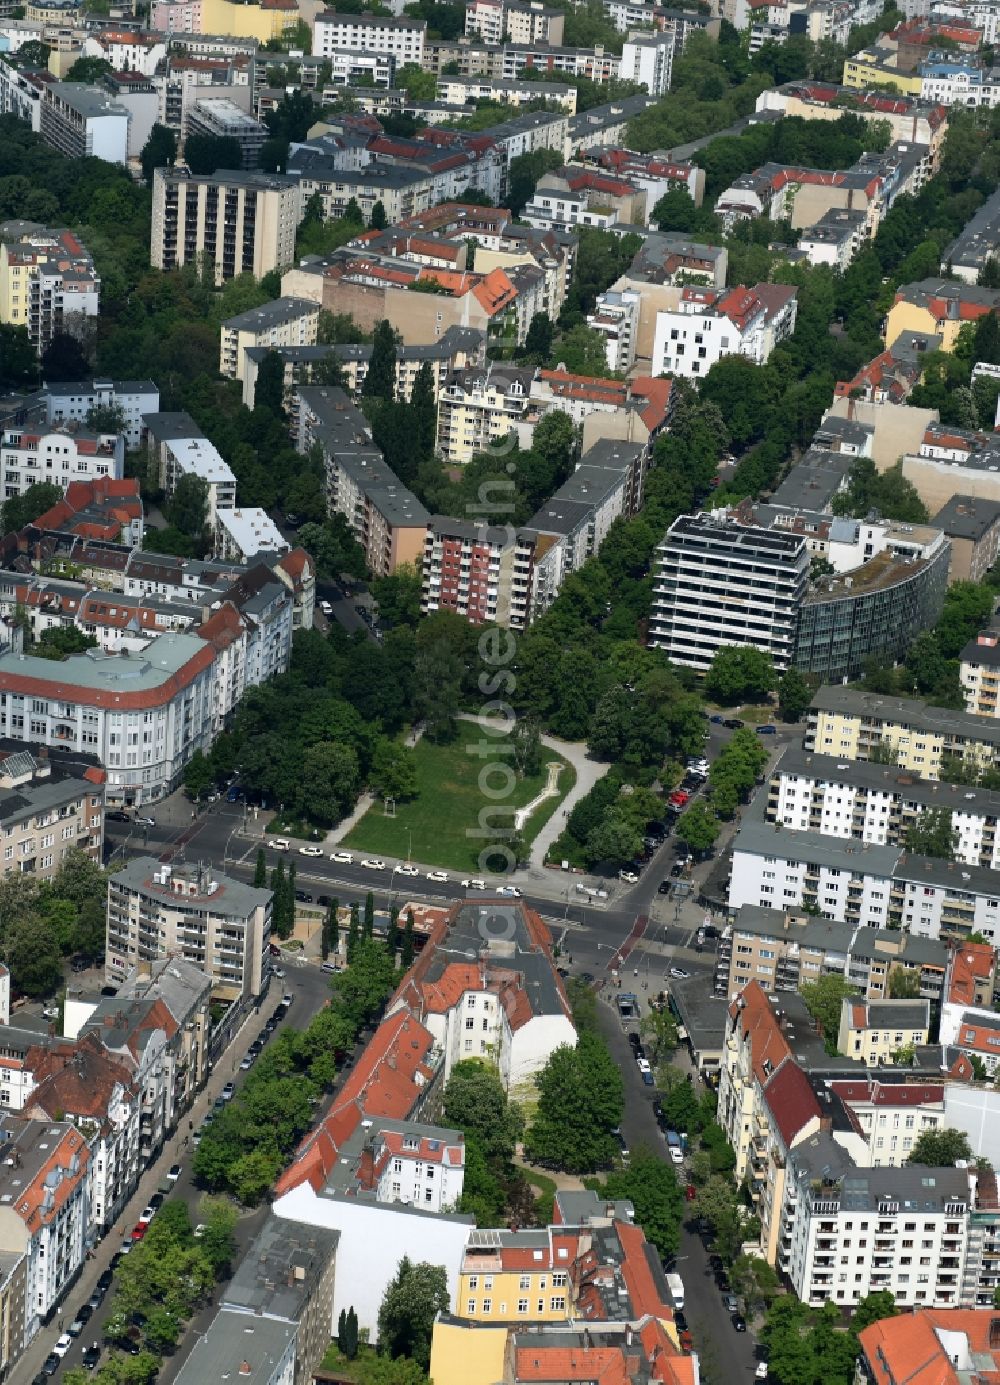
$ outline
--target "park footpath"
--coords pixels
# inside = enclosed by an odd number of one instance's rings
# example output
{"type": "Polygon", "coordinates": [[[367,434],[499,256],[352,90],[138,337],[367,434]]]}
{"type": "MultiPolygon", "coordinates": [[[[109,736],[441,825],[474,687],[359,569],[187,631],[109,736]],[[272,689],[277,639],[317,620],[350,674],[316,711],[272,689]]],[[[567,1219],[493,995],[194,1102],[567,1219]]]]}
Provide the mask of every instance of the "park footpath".
{"type": "Polygon", "coordinates": [[[261,1032],[269,1017],[264,995],[260,1009],[252,1008],[228,1047],[221,1053],[203,1088],[163,1145],[155,1161],[146,1167],[118,1220],[96,1245],[90,1258],[85,1259],[81,1270],[52,1320],[40,1329],[14,1367],[13,1380],[26,1383],[34,1379],[51,1350],[56,1337],[76,1317],[76,1312],[94,1293],[97,1283],[152,1196],[158,1190],[168,1169],[174,1164],[189,1160],[195,1155],[190,1132],[200,1126],[227,1082],[232,1080],[242,1056],[261,1032]]]}

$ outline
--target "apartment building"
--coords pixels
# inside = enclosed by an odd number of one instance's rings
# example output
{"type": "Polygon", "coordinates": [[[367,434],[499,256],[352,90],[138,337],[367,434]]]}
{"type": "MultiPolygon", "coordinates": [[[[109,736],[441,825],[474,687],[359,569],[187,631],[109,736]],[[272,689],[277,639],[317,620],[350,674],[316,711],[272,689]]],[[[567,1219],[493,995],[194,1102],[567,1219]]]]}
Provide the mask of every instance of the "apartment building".
{"type": "Polygon", "coordinates": [[[517,79],[509,80],[487,75],[459,76],[452,74],[443,74],[437,79],[436,99],[446,105],[463,106],[478,102],[501,104],[515,109],[538,100],[554,103],[571,115],[576,113],[577,94],[575,89],[562,83],[542,83],[517,79]]]}
{"type": "Polygon", "coordinates": [[[744,817],[735,842],[729,896],[730,909],[746,904],[785,910],[815,908],[828,917],[862,926],[898,928],[928,938],[949,937],[961,939],[978,932],[990,940],[999,936],[1000,906],[996,888],[996,874],[992,869],[908,854],[901,849],[825,836],[812,831],[798,831],[766,822],[762,806],[753,802],[744,817]]]}
{"type": "Polygon", "coordinates": [[[20,1330],[20,1341],[26,1345],[55,1309],[83,1265],[90,1238],[89,1168],[90,1156],[83,1134],[67,1121],[23,1120],[9,1115],[4,1119],[5,1157],[0,1170],[0,1251],[25,1258],[24,1317],[20,1324],[11,1323],[11,1338],[20,1330]]]}
{"type": "Polygon", "coordinates": [[[730,354],[742,355],[758,364],[766,363],[775,346],[794,332],[797,308],[796,290],[791,286],[758,284],[751,288],[736,287],[726,291],[688,287],[682,290],[676,308],[657,311],[652,352],[653,374],[673,374],[696,379],[705,376],[715,362],[730,354]]]}
{"type": "Polygon", "coordinates": [[[100,281],[89,253],[74,233],[68,230],[31,229],[23,232],[19,238],[0,242],[0,323],[26,327],[30,339],[41,356],[57,332],[73,331],[76,317],[96,317],[99,309],[100,281]]]}
{"type": "Polygon", "coordinates": [[[893,1064],[895,1054],[928,1042],[930,1023],[930,1003],[926,1000],[891,999],[876,1001],[845,997],[842,1003],[837,1045],[839,1052],[870,1067],[893,1064]]]}
{"type": "Polygon", "coordinates": [[[908,830],[929,810],[948,815],[955,841],[955,860],[971,865],[1000,870],[1000,844],[996,841],[1000,815],[1000,795],[994,791],[926,779],[892,765],[853,760],[838,760],[836,756],[805,751],[795,745],[787,747],[773,772],[768,793],[767,816],[774,823],[793,830],[812,830],[827,836],[892,846],[904,846],[908,830]]]}
{"type": "Polygon", "coordinates": [[[806,120],[839,120],[845,109],[870,123],[883,122],[888,124],[893,141],[908,140],[928,147],[936,165],[948,126],[947,111],[939,104],[929,104],[915,97],[879,90],[860,90],[830,83],[809,81],[788,83],[765,91],[757,98],[757,112],[776,111],[806,120]]]}
{"type": "Polygon", "coordinates": [[[398,66],[409,64],[423,66],[426,21],[402,17],[367,14],[339,14],[333,11],[322,11],[314,18],[312,54],[326,58],[341,51],[387,53],[394,57],[398,66]]]}
{"type": "Polygon", "coordinates": [[[920,1363],[919,1370],[929,1378],[961,1380],[960,1372],[972,1378],[979,1372],[1000,1372],[1000,1342],[997,1319],[990,1302],[978,1311],[969,1308],[925,1309],[878,1321],[859,1333],[860,1355],[857,1368],[859,1381],[867,1385],[897,1385],[913,1373],[915,1361],[920,1363]]]}
{"type": "Polygon", "coordinates": [[[214,529],[219,510],[233,510],[236,504],[236,478],[228,465],[187,413],[158,413],[146,416],[147,447],[152,463],[157,469],[160,488],[169,498],[182,476],[192,475],[204,481],[207,489],[207,524],[214,529]]]}
{"type": "Polygon", "coordinates": [[[467,37],[477,37],[487,44],[499,45],[508,42],[527,44],[547,43],[558,46],[563,42],[564,14],[561,10],[545,5],[539,0],[467,0],[465,11],[465,33],[467,37]]]}
{"type": "Polygon", "coordinates": [[[88,35],[83,44],[83,55],[107,61],[115,71],[137,73],[148,78],[155,75],[159,63],[165,59],[167,50],[164,34],[140,29],[110,27],[88,35]]]}
{"type": "Polygon", "coordinates": [[[716,958],[714,993],[733,1001],[752,980],[771,996],[782,998],[796,991],[801,983],[812,982],[827,974],[845,976],[863,998],[888,999],[893,973],[908,972],[917,978],[921,997],[938,1002],[944,992],[949,954],[946,942],[885,928],[859,927],[856,923],[803,913],[789,906],[783,909],[742,904],[720,938],[716,958]]]}
{"type": "Polygon", "coordinates": [[[503,528],[435,515],[428,518],[422,569],[421,611],[428,613],[442,609],[452,610],[474,624],[498,624],[507,628],[525,629],[533,615],[533,569],[536,551],[545,546],[542,537],[527,529],[511,533],[503,528]]]}
{"type": "Polygon", "coordinates": [[[124,477],[125,438],[118,433],[94,432],[75,424],[68,424],[51,432],[20,428],[5,430],[0,434],[0,482],[5,500],[22,495],[30,486],[44,482],[56,484],[66,491],[73,482],[106,480],[119,483],[124,477]]]}
{"type": "Polygon", "coordinates": [[[229,97],[205,97],[193,101],[187,113],[184,138],[197,137],[224,138],[236,140],[240,148],[242,170],[254,170],[258,168],[261,150],[268,136],[267,125],[249,115],[229,97]]]}
{"type": "Polygon", "coordinates": [[[128,450],[137,450],[145,439],[144,416],[158,411],[160,404],[159,388],[151,381],[115,380],[96,378],[88,381],[46,382],[37,395],[45,410],[47,424],[86,424],[92,411],[114,410],[119,413],[128,450]]]}
{"type": "Polygon", "coordinates": [[[930,780],[946,779],[951,757],[984,766],[993,765],[1000,742],[1000,732],[995,718],[933,707],[914,699],[887,697],[838,686],[823,686],[817,691],[807,717],[805,748],[843,760],[866,760],[885,753],[895,757],[899,768],[930,780]]]}
{"type": "Polygon", "coordinates": [[[672,82],[672,71],[677,39],[671,29],[650,34],[642,32],[631,33],[623,45],[619,76],[621,80],[629,81],[643,87],[652,97],[661,97],[670,89],[672,82]]]}
{"type": "Polygon", "coordinates": [[[993,254],[1000,234],[1000,191],[993,194],[974,214],[958,236],[942,250],[941,261],[942,272],[953,274],[966,285],[974,286],[978,284],[984,267],[993,254]]]}
{"type": "Polygon", "coordinates": [[[31,128],[33,133],[40,134],[41,102],[45,86],[52,78],[47,69],[37,70],[16,67],[8,62],[0,65],[0,114],[11,115],[31,128]]]}
{"type": "Polygon", "coordinates": [[[153,857],[135,858],[109,879],[106,971],[109,981],[116,985],[131,968],[174,954],[203,970],[212,978],[213,998],[230,1002],[258,998],[269,980],[268,957],[272,899],[270,891],[258,890],[205,866],[163,865],[153,857]]]}
{"type": "Polygon", "coordinates": [[[958,278],[951,280],[932,278],[901,286],[896,292],[894,301],[886,317],[885,342],[890,349],[901,332],[910,331],[925,335],[939,335],[942,340],[941,349],[948,352],[953,350],[962,326],[1000,308],[1000,290],[976,286],[975,275],[970,282],[956,270],[958,278]]]}
{"type": "Polygon", "coordinates": [[[884,1078],[830,1080],[827,1087],[833,1111],[841,1110],[847,1117],[847,1129],[839,1119],[834,1121],[835,1139],[850,1152],[859,1167],[897,1167],[906,1164],[915,1143],[925,1131],[951,1126],[946,1104],[946,1093],[965,1091],[961,1084],[917,1082],[887,1071],[884,1078]]]}
{"type": "Polygon", "coordinates": [[[963,690],[966,711],[977,716],[995,718],[1000,717],[998,706],[998,690],[1000,686],[1000,631],[991,630],[979,633],[977,638],[964,647],[960,656],[960,678],[963,690]]]}
{"type": "Polygon", "coordinates": [[[295,1336],[295,1362],[293,1385],[304,1385],[312,1379],[330,1343],[339,1232],[270,1215],[241,1260],[222,1295],[221,1309],[234,1317],[239,1313],[248,1321],[274,1321],[291,1326],[295,1336]]]}
{"type": "Polygon", "coordinates": [[[206,263],[212,267],[216,285],[247,271],[257,278],[294,262],[295,235],[300,218],[300,191],[297,179],[283,175],[221,170],[212,175],[193,176],[183,166],[157,169],[154,177],[150,263],[156,268],[167,270],[189,263],[206,263]]]}
{"type": "Polygon", "coordinates": [[[504,45],[502,53],[501,75],[507,79],[515,78],[525,68],[536,68],[547,72],[560,71],[574,77],[584,77],[599,83],[617,81],[620,73],[621,58],[600,44],[591,47],[573,47],[557,46],[537,41],[533,43],[509,43],[504,45]]]}
{"type": "Polygon", "coordinates": [[[927,426],[917,448],[906,452],[901,459],[902,476],[913,484],[923,502],[930,508],[946,505],[959,491],[989,504],[1000,504],[999,448],[994,434],[945,426],[932,421],[927,426]]]}
{"type": "Polygon", "coordinates": [[[139,1162],[139,1095],[131,1070],[106,1052],[97,1034],[92,1033],[71,1044],[57,1043],[45,1051],[33,1073],[36,1085],[24,1107],[27,1118],[40,1121],[69,1120],[85,1135],[88,1151],[90,1222],[102,1235],[110,1231],[136,1185],[141,1170],[139,1162]]]}
{"type": "Polygon", "coordinates": [[[932,525],[943,532],[951,546],[951,558],[949,570],[949,584],[963,580],[980,581],[1000,556],[1000,501],[980,499],[970,495],[956,494],[933,516],[932,525]]]}
{"type": "Polygon", "coordinates": [[[973,1192],[968,1170],[914,1166],[860,1170],[829,1133],[820,1132],[807,1138],[789,1154],[788,1191],[779,1236],[778,1265],[801,1300],[816,1307],[830,1301],[849,1310],[870,1292],[890,1290],[898,1306],[956,1306],[964,1301],[963,1274],[968,1248],[973,1192]]]}
{"type": "Polygon", "coordinates": [[[546,173],[538,180],[534,195],[523,211],[523,217],[531,226],[565,232],[585,226],[608,231],[617,224],[645,225],[648,213],[646,193],[628,180],[598,168],[568,164],[561,169],[546,173]]]}
{"type": "Polygon", "coordinates": [[[451,464],[466,464],[479,452],[487,451],[513,434],[519,443],[528,446],[533,429],[529,422],[529,397],[534,371],[530,368],[521,368],[490,362],[485,368],[471,368],[451,373],[439,394],[437,447],[444,459],[451,464]]]}
{"type": "Polygon", "coordinates": [[[29,874],[40,880],[55,877],[69,851],[82,851],[100,866],[103,861],[105,772],[96,757],[43,746],[28,747],[12,740],[0,744],[0,818],[3,840],[3,873],[29,874]]]}
{"type": "Polygon", "coordinates": [[[804,537],[736,523],[730,518],[703,514],[677,518],[657,550],[650,643],[666,651],[669,659],[703,671],[708,668],[718,647],[749,644],[768,652],[777,668],[784,669],[793,661],[799,607],[806,590],[809,558],[804,537]]]}
{"type": "Polygon", "coordinates": [[[246,350],[260,347],[266,351],[279,347],[315,345],[319,318],[319,306],[310,300],[282,297],[260,307],[248,310],[223,322],[220,337],[220,375],[245,382],[246,350]]]}
{"type": "Polygon", "coordinates": [[[212,686],[215,676],[213,647],[191,634],[164,634],[139,655],[107,655],[93,649],[57,662],[9,651],[0,654],[0,733],[14,740],[36,742],[96,755],[108,770],[106,798],[111,804],[139,805],[162,796],[178,784],[185,764],[196,749],[207,749],[212,739],[212,686]]]}
{"type": "Polygon", "coordinates": [[[600,148],[620,146],[627,143],[626,136],[629,122],[655,103],[656,97],[639,94],[634,96],[619,98],[601,106],[594,107],[571,118],[568,126],[566,148],[577,153],[600,148]]]}
{"type": "Polygon", "coordinates": [[[315,442],[322,448],[326,471],[328,511],[344,515],[365,552],[368,565],[377,575],[389,575],[403,565],[421,566],[429,513],[386,465],[379,448],[372,442],[368,423],[340,388],[299,386],[296,391],[299,426],[297,448],[305,454],[315,442]]]}
{"type": "Polygon", "coordinates": [[[113,163],[127,164],[129,153],[129,129],[132,116],[127,106],[115,100],[106,92],[82,83],[52,82],[45,86],[41,100],[39,133],[46,143],[69,158],[97,157],[113,163]]]}
{"type": "Polygon", "coordinates": [[[249,562],[261,554],[285,554],[290,546],[266,511],[258,507],[241,507],[234,509],[217,509],[213,546],[215,556],[224,561],[249,562]]]}

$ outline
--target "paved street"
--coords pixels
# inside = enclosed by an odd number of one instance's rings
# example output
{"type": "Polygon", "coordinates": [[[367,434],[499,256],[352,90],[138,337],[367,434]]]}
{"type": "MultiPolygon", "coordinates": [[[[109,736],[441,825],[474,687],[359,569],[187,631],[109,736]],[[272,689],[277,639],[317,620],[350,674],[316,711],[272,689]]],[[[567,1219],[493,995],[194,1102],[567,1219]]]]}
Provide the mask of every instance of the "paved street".
{"type": "MultiPolygon", "coordinates": [[[[325,1002],[329,993],[328,978],[312,967],[290,967],[283,983],[274,981],[258,1012],[252,1012],[228,1050],[221,1056],[204,1089],[175,1133],[165,1144],[157,1160],[142,1174],[136,1190],[114,1228],[97,1245],[93,1259],[86,1262],[51,1323],[40,1331],[11,1375],[12,1385],[29,1385],[60,1333],[92,1295],[98,1279],[128,1235],[171,1164],[181,1162],[184,1171],[170,1196],[181,1196],[189,1205],[192,1222],[196,1222],[201,1193],[193,1186],[191,1175],[192,1148],[189,1142],[189,1122],[197,1129],[228,1080],[239,1086],[246,1074],[239,1072],[239,1062],[281,998],[282,988],[295,996],[285,1023],[302,1029],[325,1002]]],[[[95,1340],[103,1345],[103,1327],[113,1305],[113,1288],[65,1357],[56,1382],[67,1368],[80,1365],[83,1348],[95,1340]]],[[[172,1380],[200,1332],[208,1326],[215,1308],[208,1304],[194,1322],[177,1353],[167,1361],[159,1376],[160,1383],[172,1380]]],[[[249,1245],[266,1216],[266,1206],[242,1215],[237,1228],[237,1260],[249,1245]]]]}
{"type": "MultiPolygon", "coordinates": [[[[702,1385],[733,1385],[742,1380],[751,1379],[756,1365],[753,1336],[735,1332],[714,1283],[705,1246],[694,1230],[686,1225],[682,1228],[681,1243],[676,1265],[685,1287],[685,1312],[701,1363],[702,1385]]],[[[600,1023],[610,1048],[624,1075],[626,1107],[622,1128],[632,1152],[642,1144],[667,1158],[666,1143],[657,1123],[653,1106],[654,1089],[643,1085],[623,1028],[611,1003],[601,1003],[598,1007],[600,1023]]],[[[676,1064],[698,1081],[685,1054],[681,1051],[676,1057],[676,1064]]],[[[643,1015],[649,1011],[643,997],[641,1003],[643,1015]]]]}

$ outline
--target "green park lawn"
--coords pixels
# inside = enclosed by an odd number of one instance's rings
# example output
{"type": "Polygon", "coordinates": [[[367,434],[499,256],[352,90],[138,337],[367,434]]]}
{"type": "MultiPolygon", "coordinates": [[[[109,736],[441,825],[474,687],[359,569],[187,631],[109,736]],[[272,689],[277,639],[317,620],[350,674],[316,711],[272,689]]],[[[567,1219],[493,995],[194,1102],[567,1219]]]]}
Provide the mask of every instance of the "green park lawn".
{"type": "MultiPolygon", "coordinates": [[[[382,803],[377,801],[346,838],[344,845],[362,852],[429,864],[463,873],[479,873],[478,854],[489,840],[467,836],[468,830],[477,828],[481,810],[498,806],[479,787],[480,770],[490,762],[468,752],[465,746],[478,743],[484,734],[476,724],[461,721],[458,738],[449,745],[435,745],[422,738],[413,750],[419,793],[413,801],[396,804],[395,817],[386,817],[382,803]]],[[[543,769],[539,775],[518,779],[509,798],[500,799],[500,807],[520,807],[531,801],[546,784],[545,764],[558,760],[565,765],[559,777],[559,795],[546,800],[526,823],[521,836],[529,844],[574,783],[575,773],[571,766],[543,747],[543,769]]],[[[494,813],[486,820],[487,826],[513,826],[513,813],[494,813]]],[[[487,786],[501,788],[505,777],[495,772],[487,786]]],[[[510,757],[497,755],[496,763],[511,764],[510,757]]]]}

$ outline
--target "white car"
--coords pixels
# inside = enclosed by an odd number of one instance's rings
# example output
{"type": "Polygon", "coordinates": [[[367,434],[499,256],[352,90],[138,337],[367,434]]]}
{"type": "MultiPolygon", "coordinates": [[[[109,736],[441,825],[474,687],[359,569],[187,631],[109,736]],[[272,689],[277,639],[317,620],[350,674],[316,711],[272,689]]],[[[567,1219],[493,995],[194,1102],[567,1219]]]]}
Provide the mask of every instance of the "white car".
{"type": "Polygon", "coordinates": [[[207,1229],[207,1225],[204,1223],[198,1223],[194,1229],[192,1234],[195,1239],[201,1239],[204,1235],[207,1229]]]}
{"type": "Polygon", "coordinates": [[[43,1018],[50,1020],[54,1020],[58,1019],[59,1013],[59,1009],[58,1005],[48,1005],[43,1008],[42,1013],[43,1018]]]}
{"type": "Polygon", "coordinates": [[[619,879],[624,882],[629,883],[638,883],[639,878],[638,874],[631,870],[625,869],[619,870],[619,879]]]}
{"type": "Polygon", "coordinates": [[[687,979],[690,977],[690,973],[682,968],[676,967],[671,967],[669,970],[669,975],[675,979],[687,979]]]}
{"type": "Polygon", "coordinates": [[[332,615],[333,611],[333,605],[327,600],[324,599],[319,602],[320,609],[323,615],[328,616],[332,615]]]}
{"type": "Polygon", "coordinates": [[[361,867],[367,869],[377,871],[385,870],[386,866],[384,860],[377,858],[363,858],[360,863],[361,867]]]}
{"type": "Polygon", "coordinates": [[[331,854],[331,859],[334,863],[352,865],[353,863],[353,853],[345,851],[339,851],[331,854]]]}
{"type": "Polygon", "coordinates": [[[271,849],[282,852],[287,852],[291,850],[290,843],[287,839],[279,838],[275,838],[270,841],[271,849]]]}
{"type": "Polygon", "coordinates": [[[642,1073],[647,1073],[651,1071],[651,1069],[648,1059],[641,1057],[636,1060],[638,1069],[642,1073]]]}
{"type": "Polygon", "coordinates": [[[409,877],[417,877],[419,874],[419,869],[415,866],[408,863],[397,866],[397,872],[402,875],[409,877]]]}
{"type": "Polygon", "coordinates": [[[299,848],[299,854],[305,857],[316,858],[320,858],[324,855],[321,848],[317,846],[304,846],[299,848]]]}
{"type": "Polygon", "coordinates": [[[488,889],[486,881],[478,878],[463,879],[460,883],[462,887],[471,890],[477,890],[484,891],[488,889]]]}
{"type": "Polygon", "coordinates": [[[449,877],[446,872],[439,870],[428,871],[426,877],[428,881],[442,883],[446,883],[449,877]]]}
{"type": "Polygon", "coordinates": [[[521,898],[521,892],[518,887],[510,885],[502,885],[497,887],[495,892],[499,897],[508,898],[521,898]]]}
{"type": "Polygon", "coordinates": [[[73,1340],[69,1333],[63,1333],[54,1345],[52,1349],[54,1354],[61,1358],[65,1356],[72,1344],[73,1340]]]}
{"type": "Polygon", "coordinates": [[[156,1215],[156,1208],[148,1204],[143,1210],[138,1219],[138,1224],[148,1226],[156,1215]]]}
{"type": "Polygon", "coordinates": [[[768,1377],[768,1361],[759,1361],[756,1367],[755,1374],[755,1380],[766,1380],[768,1377]]]}

